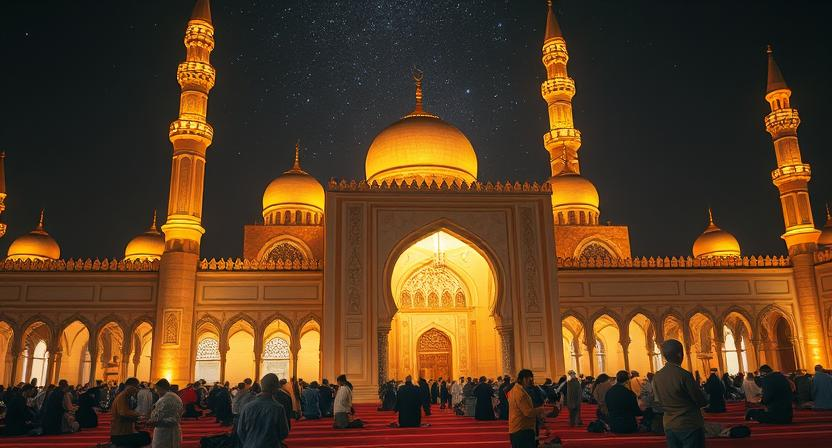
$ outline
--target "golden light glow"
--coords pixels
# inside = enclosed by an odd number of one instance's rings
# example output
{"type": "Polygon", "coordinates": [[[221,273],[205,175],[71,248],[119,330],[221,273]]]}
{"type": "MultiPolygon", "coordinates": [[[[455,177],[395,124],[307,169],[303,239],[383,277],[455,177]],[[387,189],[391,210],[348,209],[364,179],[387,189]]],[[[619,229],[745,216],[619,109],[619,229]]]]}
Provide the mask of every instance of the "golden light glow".
{"type": "Polygon", "coordinates": [[[295,149],[295,162],[293,168],[285,172],[270,183],[265,190],[263,197],[263,216],[266,224],[286,224],[286,212],[288,212],[292,223],[318,224],[325,208],[325,191],[319,182],[300,167],[299,156],[299,143],[295,149]],[[302,217],[301,222],[296,222],[296,215],[299,211],[302,217]],[[305,219],[308,212],[310,216],[310,220],[305,219]]]}
{"type": "Polygon", "coordinates": [[[12,261],[29,259],[34,260],[55,260],[60,258],[60,248],[56,241],[44,230],[44,212],[41,211],[39,223],[36,228],[27,234],[17,238],[8,248],[7,259],[12,261]]]}
{"type": "Polygon", "coordinates": [[[153,221],[150,228],[145,232],[133,238],[126,246],[124,260],[129,261],[147,260],[152,261],[160,259],[165,247],[164,238],[161,233],[157,230],[156,223],[156,214],[154,210],[153,221]]]}
{"type": "Polygon", "coordinates": [[[717,257],[736,257],[740,256],[740,245],[733,235],[721,229],[714,224],[713,217],[709,208],[709,224],[705,230],[695,241],[692,249],[694,257],[698,258],[717,257]]]}

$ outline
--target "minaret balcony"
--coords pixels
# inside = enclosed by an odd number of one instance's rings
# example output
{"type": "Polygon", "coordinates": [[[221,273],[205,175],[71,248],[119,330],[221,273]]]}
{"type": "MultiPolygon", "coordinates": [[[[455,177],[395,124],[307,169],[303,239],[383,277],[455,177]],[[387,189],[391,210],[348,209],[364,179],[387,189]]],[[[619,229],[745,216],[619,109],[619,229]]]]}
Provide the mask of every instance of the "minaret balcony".
{"type": "Polygon", "coordinates": [[[777,134],[784,130],[794,130],[800,125],[800,119],[797,110],[792,108],[785,108],[783,109],[774,110],[765,117],[765,125],[768,132],[773,135],[777,134]]]}
{"type": "Polygon", "coordinates": [[[214,31],[212,27],[198,22],[189,22],[185,33],[184,42],[186,46],[197,45],[212,51],[214,47],[214,31]]]}
{"type": "Polygon", "coordinates": [[[206,145],[211,143],[214,131],[212,127],[206,123],[201,121],[184,119],[180,118],[172,122],[170,126],[169,135],[171,142],[180,138],[191,138],[195,137],[203,141],[206,145]]]}
{"type": "Polygon", "coordinates": [[[565,145],[573,150],[577,150],[581,143],[581,133],[577,129],[571,128],[562,128],[558,129],[553,129],[544,134],[544,145],[546,148],[555,147],[561,145],[565,145]]]}
{"type": "Polygon", "coordinates": [[[558,77],[545,80],[541,85],[541,91],[542,95],[546,101],[554,100],[566,97],[566,98],[571,99],[575,94],[576,90],[574,80],[568,77],[558,77]]]}
{"type": "Polygon", "coordinates": [[[772,180],[775,185],[798,180],[809,181],[811,177],[811,169],[809,164],[802,163],[796,164],[782,166],[772,171],[771,174],[772,180]]]}
{"type": "Polygon", "coordinates": [[[177,71],[177,79],[181,87],[191,86],[195,86],[200,88],[206,92],[211,89],[214,85],[216,77],[216,71],[214,67],[207,63],[194,61],[187,61],[179,64],[177,71]]]}

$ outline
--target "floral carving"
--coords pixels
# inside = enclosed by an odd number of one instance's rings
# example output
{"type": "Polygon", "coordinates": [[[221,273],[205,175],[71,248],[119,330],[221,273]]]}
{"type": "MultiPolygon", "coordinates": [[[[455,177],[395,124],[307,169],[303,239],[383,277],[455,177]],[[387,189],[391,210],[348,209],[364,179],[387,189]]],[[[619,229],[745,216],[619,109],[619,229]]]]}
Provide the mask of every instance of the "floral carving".
{"type": "Polygon", "coordinates": [[[164,335],[163,344],[178,344],[179,340],[179,314],[175,311],[166,311],[164,319],[164,335]]]}
{"type": "Polygon", "coordinates": [[[525,253],[524,265],[526,294],[526,307],[529,312],[539,312],[537,288],[538,280],[537,263],[535,257],[535,235],[532,223],[532,213],[530,208],[521,208],[520,214],[523,230],[522,240],[525,253]]]}
{"type": "Polygon", "coordinates": [[[347,263],[347,286],[348,312],[352,314],[356,314],[360,313],[360,308],[361,292],[363,288],[362,274],[363,272],[361,252],[362,242],[362,209],[359,205],[348,208],[348,237],[349,257],[347,263]]]}

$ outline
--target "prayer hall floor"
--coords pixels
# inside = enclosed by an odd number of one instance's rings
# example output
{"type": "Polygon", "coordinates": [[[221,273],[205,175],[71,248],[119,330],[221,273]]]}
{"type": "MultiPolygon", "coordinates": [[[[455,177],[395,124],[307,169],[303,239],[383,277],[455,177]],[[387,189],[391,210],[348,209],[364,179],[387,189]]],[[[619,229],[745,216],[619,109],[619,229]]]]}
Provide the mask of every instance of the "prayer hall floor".
{"type": "MultiPolygon", "coordinates": [[[[378,412],[373,405],[356,405],[357,416],[367,424],[362,429],[336,430],[331,427],[332,419],[292,421],[291,435],[286,441],[289,448],[359,448],[435,447],[440,448],[508,448],[506,421],[477,421],[472,418],[454,416],[449,410],[440,410],[435,405],[433,415],[423,418],[423,423],[430,423],[431,427],[398,429],[387,426],[397,418],[393,412],[378,412]]],[[[796,412],[793,425],[763,425],[752,422],[747,423],[752,429],[751,437],[743,439],[708,439],[707,447],[778,447],[784,445],[794,448],[832,446],[832,412],[820,412],[801,410],[796,412]]],[[[555,419],[548,419],[548,425],[554,435],[560,436],[565,448],[582,447],[631,447],[644,448],[665,446],[664,437],[644,434],[622,435],[588,433],[585,428],[569,428],[565,412],[555,419]]],[[[100,415],[100,427],[69,435],[52,436],[0,438],[0,448],[89,448],[108,440],[110,415],[100,415]]],[[[183,422],[183,447],[198,448],[200,437],[225,432],[228,428],[222,428],[208,416],[197,421],[189,420],[183,422]]],[[[742,403],[729,403],[729,412],[722,414],[709,414],[706,420],[727,424],[742,424],[745,408],[742,403]]],[[[596,406],[586,405],[582,407],[582,415],[585,425],[593,419],[596,406]]]]}

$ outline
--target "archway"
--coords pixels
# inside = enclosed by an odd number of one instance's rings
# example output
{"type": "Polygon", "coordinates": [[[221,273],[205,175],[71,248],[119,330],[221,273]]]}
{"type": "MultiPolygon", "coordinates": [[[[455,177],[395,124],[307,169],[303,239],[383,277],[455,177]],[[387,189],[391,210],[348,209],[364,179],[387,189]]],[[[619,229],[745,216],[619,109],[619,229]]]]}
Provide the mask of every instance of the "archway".
{"type": "Polygon", "coordinates": [[[779,309],[772,307],[761,315],[759,328],[761,341],[760,364],[768,364],[774,369],[787,374],[796,370],[798,364],[794,343],[794,330],[791,323],[779,309]]]}
{"type": "Polygon", "coordinates": [[[294,376],[294,366],[292,362],[292,336],[290,328],[286,322],[280,319],[276,319],[269,324],[266,329],[263,336],[264,341],[260,375],[261,377],[267,373],[274,373],[281,379],[288,379],[294,376]]]}
{"type": "Polygon", "coordinates": [[[196,351],[195,374],[195,379],[204,379],[207,383],[212,383],[220,381],[221,362],[221,357],[219,345],[219,340],[211,335],[205,335],[197,344],[196,351]]]}
{"type": "Polygon", "coordinates": [[[715,332],[713,320],[708,316],[698,311],[690,317],[689,323],[689,327],[691,334],[691,344],[692,357],[691,361],[695,372],[699,372],[704,379],[707,376],[711,368],[717,368],[719,362],[717,356],[722,355],[714,352],[714,346],[715,332]]]}
{"type": "Polygon", "coordinates": [[[398,310],[392,320],[388,348],[388,377],[401,379],[407,375],[428,374],[438,378],[437,372],[442,371],[443,375],[470,376],[495,376],[501,374],[500,343],[491,309],[495,301],[497,285],[492,267],[477,248],[446,231],[440,230],[432,233],[412,244],[397,258],[391,274],[390,288],[398,310]],[[419,345],[428,342],[441,345],[446,352],[432,350],[438,345],[419,345]],[[422,364],[431,371],[420,372],[422,364]]]}
{"type": "Polygon", "coordinates": [[[45,386],[48,382],[48,367],[50,355],[48,349],[47,341],[51,340],[52,336],[52,332],[49,325],[41,321],[34,321],[23,330],[22,339],[22,343],[23,349],[21,355],[21,381],[29,382],[33,379],[37,379],[37,386],[45,386]]]}
{"type": "Polygon", "coordinates": [[[141,322],[133,331],[131,339],[131,353],[128,360],[128,375],[135,377],[143,381],[151,381],[150,374],[153,328],[148,322],[141,322]]]}
{"type": "Polygon", "coordinates": [[[126,360],[123,359],[124,333],[121,327],[117,322],[111,321],[100,328],[98,336],[98,353],[94,355],[91,353],[93,361],[98,362],[98,368],[96,368],[98,379],[102,379],[106,382],[117,382],[126,379],[122,370],[122,365],[126,366],[126,360]]]}
{"type": "Polygon", "coordinates": [[[777,355],[779,363],[779,368],[782,373],[790,373],[796,371],[797,365],[793,341],[792,330],[789,324],[783,316],[779,316],[774,324],[774,331],[777,355]]]}
{"type": "Polygon", "coordinates": [[[648,372],[655,371],[662,367],[661,361],[656,359],[657,351],[657,345],[655,341],[655,329],[651,320],[642,313],[638,313],[630,319],[628,326],[628,334],[630,342],[628,348],[628,358],[630,370],[638,371],[642,377],[648,372]]]}
{"type": "Polygon", "coordinates": [[[250,378],[255,372],[255,330],[251,323],[241,319],[232,324],[226,332],[227,351],[225,354],[225,370],[223,380],[236,384],[242,381],[246,378],[250,378]]]}
{"type": "Polygon", "coordinates": [[[299,380],[302,379],[307,383],[312,381],[321,379],[320,364],[320,326],[316,320],[310,320],[304,324],[300,331],[300,348],[297,361],[298,367],[297,376],[299,380]]]}
{"type": "Polygon", "coordinates": [[[61,354],[57,368],[58,374],[54,380],[65,379],[71,384],[88,384],[89,380],[91,357],[88,350],[90,334],[86,325],[81,322],[76,320],[65,327],[60,338],[60,342],[61,354]]]}
{"type": "Polygon", "coordinates": [[[594,373],[596,376],[601,373],[605,373],[614,377],[617,371],[625,369],[623,354],[619,343],[620,339],[620,335],[617,322],[610,315],[604,314],[597,318],[593,324],[593,331],[595,343],[594,356],[594,373]]]}
{"type": "Polygon", "coordinates": [[[579,373],[590,373],[588,352],[585,349],[585,334],[584,327],[581,321],[574,316],[567,316],[562,321],[563,347],[565,365],[568,370],[573,370],[579,373]]]}
{"type": "Polygon", "coordinates": [[[427,378],[431,379],[440,378],[453,378],[452,371],[452,347],[450,338],[443,332],[435,328],[431,328],[422,334],[419,338],[417,344],[417,371],[420,378],[427,378]]]}
{"type": "Polygon", "coordinates": [[[13,353],[12,347],[14,339],[14,331],[11,325],[4,321],[0,321],[0,384],[8,385],[14,382],[12,370],[13,362],[12,351],[13,353]]]}

